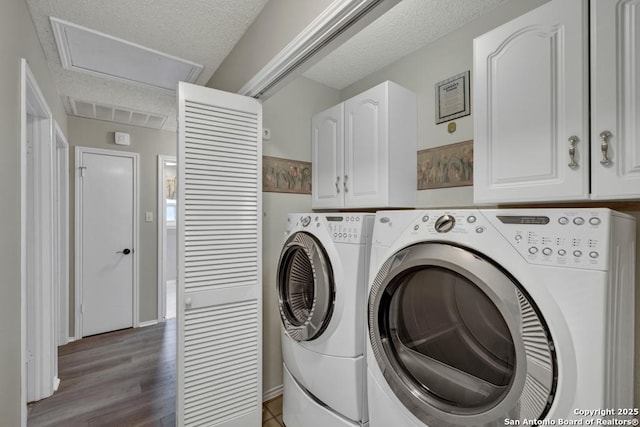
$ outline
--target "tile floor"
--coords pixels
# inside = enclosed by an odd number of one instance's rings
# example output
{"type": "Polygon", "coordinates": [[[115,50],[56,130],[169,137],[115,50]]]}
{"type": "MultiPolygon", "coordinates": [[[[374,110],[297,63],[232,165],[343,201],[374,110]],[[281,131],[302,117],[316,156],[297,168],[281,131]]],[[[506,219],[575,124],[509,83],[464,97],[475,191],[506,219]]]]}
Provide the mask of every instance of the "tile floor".
{"type": "Polygon", "coordinates": [[[262,427],[284,427],[282,412],[282,395],[268,401],[263,404],[262,415],[262,427]]]}

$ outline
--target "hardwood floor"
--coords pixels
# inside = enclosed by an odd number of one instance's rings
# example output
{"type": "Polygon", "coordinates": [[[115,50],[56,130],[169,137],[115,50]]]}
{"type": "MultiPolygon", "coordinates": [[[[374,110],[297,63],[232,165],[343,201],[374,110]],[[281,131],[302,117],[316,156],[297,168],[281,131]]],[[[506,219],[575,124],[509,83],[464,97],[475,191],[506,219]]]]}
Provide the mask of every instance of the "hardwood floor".
{"type": "MultiPolygon", "coordinates": [[[[85,426],[149,426],[160,427],[175,426],[176,348],[176,319],[169,319],[165,323],[143,328],[128,329],[90,337],[59,347],[59,367],[60,387],[53,396],[29,405],[28,426],[62,426],[66,427],[85,426]]],[[[263,404],[262,421],[264,427],[284,427],[282,420],[282,395],[263,404]]]]}
{"type": "Polygon", "coordinates": [[[66,345],[59,348],[59,376],[61,383],[57,392],[51,397],[29,405],[28,426],[175,426],[176,330],[175,318],[164,323],[143,328],[128,329],[86,338],[66,345]]]}

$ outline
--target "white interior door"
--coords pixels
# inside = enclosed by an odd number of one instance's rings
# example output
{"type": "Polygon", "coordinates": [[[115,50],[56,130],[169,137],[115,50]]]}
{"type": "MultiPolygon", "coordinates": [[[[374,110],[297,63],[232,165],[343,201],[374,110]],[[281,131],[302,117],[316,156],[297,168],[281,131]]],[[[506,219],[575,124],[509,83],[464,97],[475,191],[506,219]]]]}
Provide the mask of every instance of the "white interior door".
{"type": "Polygon", "coordinates": [[[80,266],[79,277],[81,284],[81,331],[83,336],[96,334],[134,326],[134,318],[136,303],[133,292],[136,288],[137,267],[136,241],[137,231],[137,170],[138,154],[106,150],[97,150],[77,147],[76,164],[78,170],[79,224],[79,242],[80,266]]]}
{"type": "Polygon", "coordinates": [[[177,377],[177,425],[197,425],[233,427],[257,426],[261,424],[262,384],[262,322],[261,207],[262,181],[261,160],[262,106],[255,99],[180,82],[178,94],[179,108],[178,157],[178,289],[177,334],[178,338],[177,377]]]}

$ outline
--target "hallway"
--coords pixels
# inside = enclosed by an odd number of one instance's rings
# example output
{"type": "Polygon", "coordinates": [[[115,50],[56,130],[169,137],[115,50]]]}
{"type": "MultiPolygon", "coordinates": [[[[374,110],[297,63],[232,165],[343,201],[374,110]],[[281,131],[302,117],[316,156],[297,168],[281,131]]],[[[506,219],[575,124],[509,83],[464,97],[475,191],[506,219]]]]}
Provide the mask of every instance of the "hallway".
{"type": "Polygon", "coordinates": [[[59,375],[61,383],[57,392],[51,397],[29,405],[28,426],[175,426],[176,322],[173,318],[167,322],[143,328],[129,329],[93,336],[59,347],[59,375]]]}

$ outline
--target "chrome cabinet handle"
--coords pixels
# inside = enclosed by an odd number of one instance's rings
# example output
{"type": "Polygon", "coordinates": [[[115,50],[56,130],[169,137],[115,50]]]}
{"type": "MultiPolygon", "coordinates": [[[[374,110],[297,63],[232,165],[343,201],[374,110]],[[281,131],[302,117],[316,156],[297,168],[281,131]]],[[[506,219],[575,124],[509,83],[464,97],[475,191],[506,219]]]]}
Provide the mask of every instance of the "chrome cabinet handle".
{"type": "Polygon", "coordinates": [[[613,163],[608,157],[609,139],[612,135],[610,131],[605,130],[599,134],[602,141],[601,144],[601,148],[603,159],[599,162],[604,166],[609,166],[613,163]]]}
{"type": "Polygon", "coordinates": [[[576,162],[575,158],[576,150],[576,145],[579,140],[577,136],[572,136],[568,138],[569,146],[569,152],[570,162],[568,165],[571,169],[575,169],[580,165],[576,162]]]}
{"type": "Polygon", "coordinates": [[[335,185],[337,193],[339,194],[340,192],[339,184],[340,178],[339,176],[336,177],[336,181],[335,185]]]}
{"type": "Polygon", "coordinates": [[[345,193],[348,192],[347,182],[348,178],[348,175],[344,175],[344,178],[343,185],[345,193]]]}

